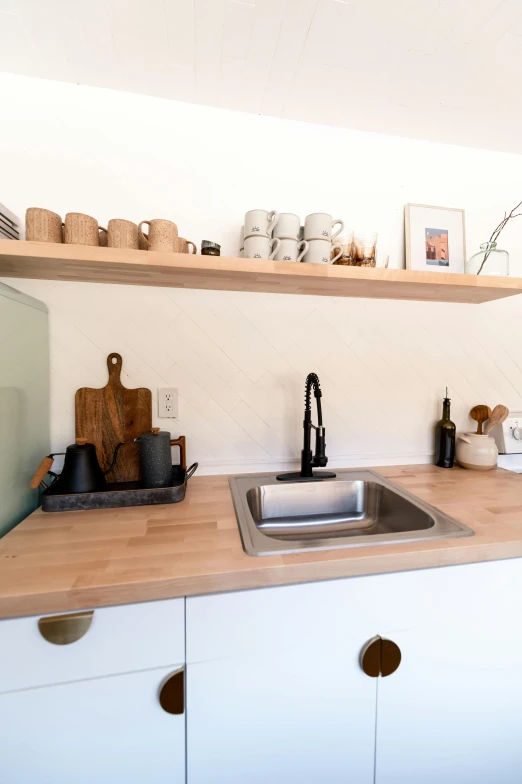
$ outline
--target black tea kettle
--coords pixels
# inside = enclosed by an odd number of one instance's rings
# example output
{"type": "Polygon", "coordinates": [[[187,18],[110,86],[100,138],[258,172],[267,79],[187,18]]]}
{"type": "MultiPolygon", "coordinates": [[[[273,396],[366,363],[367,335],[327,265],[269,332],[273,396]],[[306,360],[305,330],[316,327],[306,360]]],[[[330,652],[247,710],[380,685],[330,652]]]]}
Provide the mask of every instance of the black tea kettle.
{"type": "Polygon", "coordinates": [[[77,438],[76,443],[67,447],[65,453],[55,453],[48,456],[41,463],[30,484],[31,488],[37,488],[48,472],[54,477],[54,481],[46,487],[54,494],[62,495],[103,491],[107,489],[106,475],[113,469],[121,443],[116,446],[111,465],[107,471],[103,472],[98,462],[95,445],[87,442],[86,438],[77,438]],[[61,474],[57,476],[51,470],[55,456],[65,454],[64,464],[61,474]]]}

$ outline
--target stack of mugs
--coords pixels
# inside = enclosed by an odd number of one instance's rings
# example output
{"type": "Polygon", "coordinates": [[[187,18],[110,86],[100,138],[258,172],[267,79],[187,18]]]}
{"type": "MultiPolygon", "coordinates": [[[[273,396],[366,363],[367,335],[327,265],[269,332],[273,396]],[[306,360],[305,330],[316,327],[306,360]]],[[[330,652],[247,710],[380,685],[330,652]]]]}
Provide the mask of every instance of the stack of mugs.
{"type": "Polygon", "coordinates": [[[301,239],[299,216],[291,213],[279,213],[275,211],[253,210],[246,213],[244,226],[241,231],[240,246],[240,256],[247,258],[300,262],[308,249],[308,242],[301,239]]]}
{"type": "Polygon", "coordinates": [[[342,244],[334,244],[333,240],[344,230],[344,222],[325,213],[313,213],[306,217],[304,227],[300,225],[300,217],[292,213],[277,213],[276,211],[252,210],[246,213],[244,225],[241,230],[240,247],[240,256],[247,258],[325,264],[335,263],[343,254],[342,244]]]}
{"type": "Polygon", "coordinates": [[[303,259],[305,263],[328,264],[334,263],[341,257],[343,252],[343,245],[332,243],[344,228],[344,222],[339,219],[333,219],[331,215],[323,213],[314,213],[306,216],[304,227],[304,238],[308,243],[308,249],[303,259]]]}

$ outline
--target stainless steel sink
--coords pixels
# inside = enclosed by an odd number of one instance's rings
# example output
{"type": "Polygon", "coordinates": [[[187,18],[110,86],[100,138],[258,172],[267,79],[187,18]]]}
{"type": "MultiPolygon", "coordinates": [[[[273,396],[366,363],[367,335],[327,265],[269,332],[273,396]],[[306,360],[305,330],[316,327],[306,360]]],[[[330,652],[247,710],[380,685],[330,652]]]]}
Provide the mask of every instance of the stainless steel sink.
{"type": "Polygon", "coordinates": [[[319,550],[426,540],[473,535],[473,531],[373,471],[352,469],[339,471],[335,479],[278,482],[275,474],[244,475],[229,479],[236,514],[245,552],[251,555],[267,555],[299,552],[305,550],[319,550]]]}

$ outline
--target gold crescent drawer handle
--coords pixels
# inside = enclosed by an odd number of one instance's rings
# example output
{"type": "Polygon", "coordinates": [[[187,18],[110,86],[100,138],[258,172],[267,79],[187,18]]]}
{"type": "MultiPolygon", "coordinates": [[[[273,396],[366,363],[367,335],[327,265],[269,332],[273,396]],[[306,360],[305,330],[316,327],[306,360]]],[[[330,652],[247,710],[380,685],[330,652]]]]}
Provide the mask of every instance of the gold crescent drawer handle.
{"type": "Polygon", "coordinates": [[[55,616],[48,616],[39,619],[38,626],[41,636],[50,643],[57,645],[69,645],[81,639],[88,631],[92,623],[94,611],[85,612],[55,616]]]}
{"type": "Polygon", "coordinates": [[[180,715],[184,713],[184,669],[182,668],[167,677],[160,686],[159,695],[159,702],[164,711],[173,715],[180,715]]]}

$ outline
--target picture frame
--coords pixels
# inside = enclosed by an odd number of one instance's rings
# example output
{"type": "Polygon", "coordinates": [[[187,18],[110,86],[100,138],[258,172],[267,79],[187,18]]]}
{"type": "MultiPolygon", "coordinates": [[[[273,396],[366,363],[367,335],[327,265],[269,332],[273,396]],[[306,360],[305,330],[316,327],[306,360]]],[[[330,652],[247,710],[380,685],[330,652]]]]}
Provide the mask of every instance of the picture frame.
{"type": "Polygon", "coordinates": [[[405,235],[406,269],[418,271],[464,273],[466,257],[465,226],[465,214],[463,209],[432,206],[408,203],[405,207],[405,235]]]}

